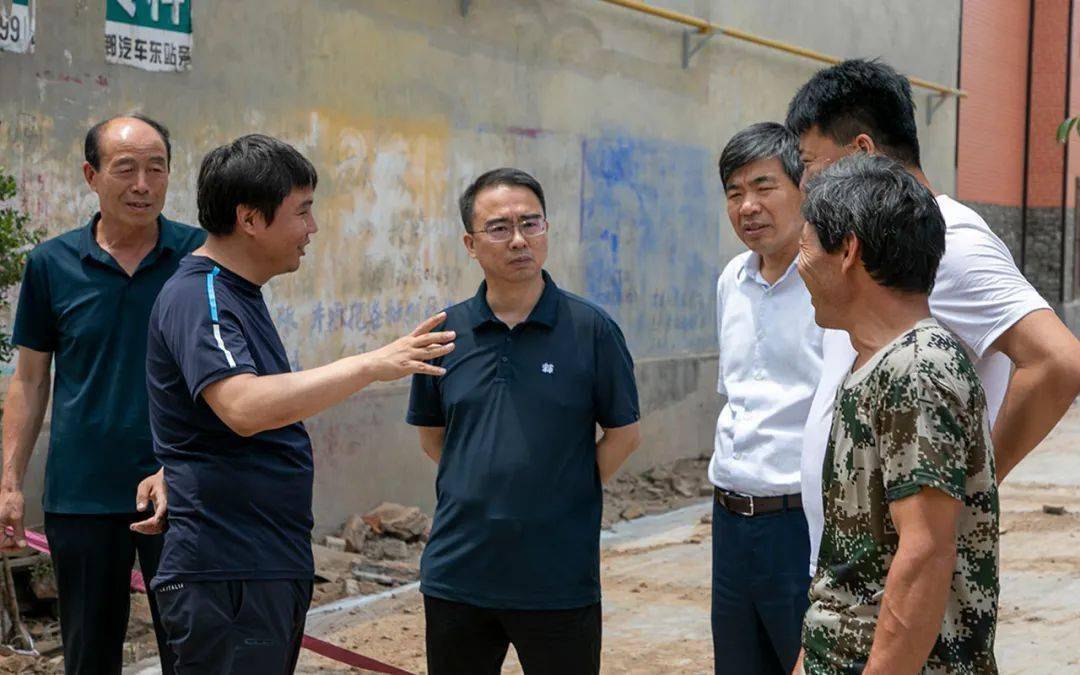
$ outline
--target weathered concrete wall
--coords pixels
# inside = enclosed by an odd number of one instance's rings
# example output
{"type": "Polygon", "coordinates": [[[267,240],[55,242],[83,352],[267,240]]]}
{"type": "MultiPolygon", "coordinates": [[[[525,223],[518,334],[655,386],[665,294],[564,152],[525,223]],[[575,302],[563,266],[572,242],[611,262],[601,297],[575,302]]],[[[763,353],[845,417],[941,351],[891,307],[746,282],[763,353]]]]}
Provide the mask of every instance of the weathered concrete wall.
{"type": "MultiPolygon", "coordinates": [[[[685,70],[681,67],[681,27],[594,0],[475,0],[464,18],[458,0],[348,0],[199,2],[194,5],[194,70],[181,74],[155,74],[104,64],[103,2],[44,0],[39,3],[37,48],[33,55],[0,54],[0,162],[15,169],[31,217],[55,234],[85,221],[95,205],[79,174],[80,140],[90,122],[115,112],[138,109],[168,123],[176,138],[168,215],[193,222],[195,172],[207,149],[245,132],[258,131],[284,137],[310,156],[321,173],[315,213],[321,226],[300,272],[271,282],[267,297],[295,366],[308,367],[383,343],[405,331],[424,314],[472,293],[481,276],[462,251],[454,199],[471,177],[495,165],[517,165],[536,174],[547,190],[552,231],[549,268],[561,285],[604,304],[622,324],[639,365],[647,443],[633,466],[709,450],[716,415],[713,287],[718,270],[741,249],[724,216],[715,159],[730,134],[753,121],[783,118],[789,98],[820,64],[716,36],[685,70]]],[[[745,3],[669,0],[667,7],[839,56],[879,56],[906,72],[951,85],[956,80],[959,3],[919,0],[904,3],[826,0],[810,7],[790,0],[745,3]]],[[[405,391],[400,385],[373,388],[310,423],[317,456],[316,512],[320,530],[337,525],[347,514],[388,498],[431,506],[433,471],[403,420],[405,391]]],[[[955,102],[944,103],[926,125],[927,93],[917,90],[925,169],[937,186],[951,192],[955,183],[955,102]]]]}

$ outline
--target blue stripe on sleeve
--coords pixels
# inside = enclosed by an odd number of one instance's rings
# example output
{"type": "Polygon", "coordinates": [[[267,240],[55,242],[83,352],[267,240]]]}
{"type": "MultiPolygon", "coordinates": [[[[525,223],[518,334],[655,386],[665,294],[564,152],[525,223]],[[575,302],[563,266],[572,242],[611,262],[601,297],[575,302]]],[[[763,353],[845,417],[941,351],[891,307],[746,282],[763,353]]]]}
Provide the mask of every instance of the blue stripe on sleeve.
{"type": "Polygon", "coordinates": [[[216,275],[220,273],[220,268],[215,266],[212,271],[206,275],[207,291],[211,319],[213,323],[218,323],[218,315],[215,292],[213,282],[216,275]]]}

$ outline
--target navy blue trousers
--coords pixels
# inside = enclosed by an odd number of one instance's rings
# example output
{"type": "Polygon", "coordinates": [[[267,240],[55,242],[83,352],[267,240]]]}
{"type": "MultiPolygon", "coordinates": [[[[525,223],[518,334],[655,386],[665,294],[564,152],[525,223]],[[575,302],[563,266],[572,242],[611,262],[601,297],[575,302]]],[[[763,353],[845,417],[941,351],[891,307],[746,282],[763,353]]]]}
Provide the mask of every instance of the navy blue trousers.
{"type": "Polygon", "coordinates": [[[163,584],[155,592],[169,644],[177,655],[176,670],[177,675],[287,675],[294,672],[300,650],[307,610],[310,603],[313,587],[312,580],[230,580],[226,581],[189,581],[163,584]]]}
{"type": "Polygon", "coordinates": [[[791,673],[800,649],[802,620],[808,606],[809,566],[809,542],[808,527],[802,509],[798,508],[749,517],[732,513],[714,501],[712,531],[712,627],[716,675],[767,675],[791,673]]]}

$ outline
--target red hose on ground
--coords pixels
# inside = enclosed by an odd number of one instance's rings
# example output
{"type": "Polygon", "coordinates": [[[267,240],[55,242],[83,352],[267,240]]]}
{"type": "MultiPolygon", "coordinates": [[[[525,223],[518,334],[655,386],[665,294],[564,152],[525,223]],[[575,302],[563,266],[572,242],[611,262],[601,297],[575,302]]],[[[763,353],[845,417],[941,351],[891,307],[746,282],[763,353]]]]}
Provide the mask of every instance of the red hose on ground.
{"type": "MultiPolygon", "coordinates": [[[[403,670],[310,636],[303,635],[302,647],[323,656],[350,666],[390,675],[413,675],[408,671],[403,670]]],[[[30,530],[24,530],[28,546],[45,554],[51,554],[45,535],[30,530]]],[[[144,579],[139,571],[133,569],[131,575],[131,589],[146,593],[147,590],[144,579]]],[[[14,536],[13,530],[8,526],[7,535],[14,536]]]]}

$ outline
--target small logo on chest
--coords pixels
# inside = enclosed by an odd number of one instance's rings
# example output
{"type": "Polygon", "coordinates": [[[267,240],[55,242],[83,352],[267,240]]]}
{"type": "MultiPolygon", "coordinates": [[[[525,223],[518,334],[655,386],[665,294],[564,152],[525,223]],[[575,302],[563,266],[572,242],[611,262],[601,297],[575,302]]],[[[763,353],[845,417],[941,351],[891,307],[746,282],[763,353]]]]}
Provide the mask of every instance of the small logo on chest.
{"type": "Polygon", "coordinates": [[[546,362],[541,365],[541,369],[542,373],[550,375],[554,373],[555,366],[551,363],[546,362]]]}

